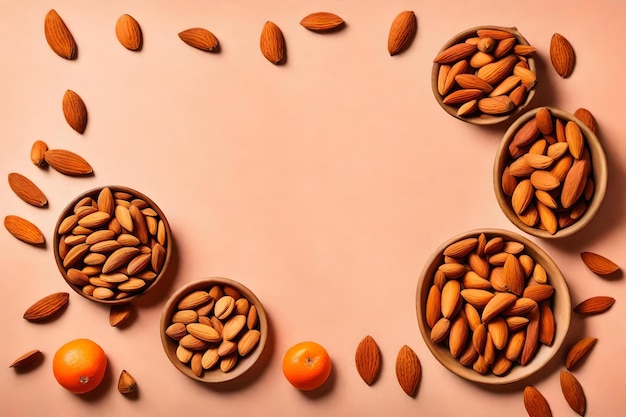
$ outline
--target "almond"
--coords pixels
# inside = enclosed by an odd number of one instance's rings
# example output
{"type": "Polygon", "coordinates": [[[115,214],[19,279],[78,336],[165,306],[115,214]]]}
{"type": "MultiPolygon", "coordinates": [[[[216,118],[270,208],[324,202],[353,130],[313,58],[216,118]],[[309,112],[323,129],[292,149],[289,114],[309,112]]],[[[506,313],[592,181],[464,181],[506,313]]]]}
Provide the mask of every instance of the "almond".
{"type": "Polygon", "coordinates": [[[45,16],[44,25],[44,34],[47,42],[51,49],[58,55],[63,58],[70,60],[75,59],[77,52],[77,47],[73,37],[63,20],[55,10],[51,9],[45,16]]]}
{"type": "Polygon", "coordinates": [[[550,302],[547,300],[539,303],[540,313],[540,322],[539,341],[543,344],[550,347],[553,343],[556,330],[556,323],[554,315],[551,308],[550,302]]]}
{"type": "Polygon", "coordinates": [[[561,370],[560,375],[560,381],[562,392],[570,408],[583,417],[586,410],[586,402],[584,392],[582,386],[573,374],[565,370],[561,370]]]}
{"type": "Polygon", "coordinates": [[[508,166],[504,168],[502,175],[502,180],[501,182],[502,186],[502,190],[507,196],[511,197],[518,183],[516,177],[512,175],[508,166]]]}
{"type": "Polygon", "coordinates": [[[539,220],[540,226],[544,228],[547,232],[553,235],[556,233],[559,227],[558,220],[554,211],[538,200],[535,205],[539,216],[539,220]]]}
{"type": "Polygon", "coordinates": [[[112,305],[110,309],[109,318],[109,324],[113,327],[117,327],[123,324],[131,315],[133,311],[132,304],[128,303],[122,304],[112,305]]]}
{"type": "Polygon", "coordinates": [[[565,364],[567,369],[570,370],[574,369],[579,362],[586,356],[597,342],[598,339],[593,337],[585,337],[580,340],[573,345],[569,350],[567,354],[565,364]]]}
{"type": "Polygon", "coordinates": [[[245,356],[252,352],[259,342],[261,334],[258,330],[253,329],[251,330],[247,330],[241,337],[237,343],[237,350],[240,356],[245,356]]]}
{"type": "MultiPolygon", "coordinates": [[[[180,345],[189,350],[194,351],[202,350],[207,348],[208,342],[203,340],[196,337],[191,334],[187,334],[179,340],[180,345]]],[[[205,326],[211,329],[213,329],[208,326],[205,326]]],[[[199,323],[193,323],[199,325],[199,323]]]]}
{"type": "Polygon", "coordinates": [[[451,324],[449,332],[449,346],[450,352],[453,357],[458,357],[462,354],[467,342],[469,334],[469,328],[468,321],[464,313],[458,315],[451,324]]]}
{"type": "Polygon", "coordinates": [[[575,111],[573,115],[586,125],[594,134],[597,134],[597,123],[594,117],[590,111],[584,108],[580,108],[575,111]]]}
{"type": "MultiPolygon", "coordinates": [[[[556,161],[551,169],[551,171],[562,183],[565,179],[573,163],[574,159],[570,154],[564,155],[556,161]]],[[[561,143],[565,145],[565,149],[567,149],[567,144],[564,142],[557,142],[557,144],[561,144],[561,143]]]]}
{"type": "Polygon", "coordinates": [[[611,297],[607,296],[595,296],[587,299],[581,302],[574,307],[574,312],[587,315],[594,314],[598,314],[602,313],[606,311],[615,303],[615,299],[611,297]]]}
{"type": "Polygon", "coordinates": [[[538,347],[539,337],[540,315],[540,311],[538,307],[531,309],[529,316],[529,322],[526,328],[526,334],[524,346],[519,360],[521,365],[524,366],[528,364],[535,354],[538,347]]]}
{"type": "Polygon", "coordinates": [[[36,166],[42,166],[45,161],[44,159],[44,155],[48,148],[47,144],[44,141],[38,140],[33,143],[31,148],[30,155],[31,162],[36,166]]]}
{"type": "Polygon", "coordinates": [[[173,339],[177,341],[181,339],[183,337],[188,334],[185,323],[180,322],[174,322],[167,327],[165,331],[166,335],[173,339]]]}
{"type": "Polygon", "coordinates": [[[417,30],[417,22],[415,14],[413,11],[403,11],[395,17],[391,25],[388,37],[388,51],[391,56],[397,55],[407,49],[415,37],[417,30]]]}
{"type": "Polygon", "coordinates": [[[531,311],[535,308],[539,306],[537,304],[533,299],[522,297],[516,300],[514,304],[503,312],[503,315],[508,316],[512,316],[525,315],[531,311]]]}
{"type": "Polygon", "coordinates": [[[466,72],[468,67],[468,62],[465,60],[460,60],[452,65],[447,73],[444,83],[443,87],[442,94],[443,95],[447,94],[454,86],[456,82],[456,78],[457,76],[466,72]]]}
{"type": "Polygon", "coordinates": [[[530,417],[552,417],[552,413],[548,403],[544,396],[533,386],[525,386],[523,394],[523,398],[525,407],[530,417]]]}
{"type": "Polygon", "coordinates": [[[590,169],[589,164],[586,160],[581,159],[579,160],[574,160],[571,167],[567,173],[564,180],[560,198],[563,208],[569,208],[574,205],[574,204],[583,193],[589,172],[590,169]]]}
{"type": "Polygon", "coordinates": [[[525,341],[525,337],[526,333],[525,330],[521,330],[514,333],[509,337],[509,340],[504,352],[506,358],[512,361],[517,361],[522,351],[525,341]]]}
{"type": "Polygon", "coordinates": [[[8,232],[21,241],[34,245],[42,245],[45,241],[43,234],[37,226],[25,219],[15,215],[7,215],[4,219],[4,225],[8,232]]]}
{"type": "Polygon", "coordinates": [[[132,375],[123,369],[118,380],[118,391],[123,394],[128,394],[134,392],[136,388],[136,382],[132,375]]]}
{"type": "Polygon", "coordinates": [[[492,366],[492,373],[497,376],[501,376],[505,374],[509,371],[513,364],[510,360],[506,358],[503,354],[499,354],[496,359],[496,360],[492,366]]]}
{"type": "Polygon", "coordinates": [[[489,95],[490,97],[494,97],[506,94],[510,91],[514,89],[521,81],[520,77],[514,75],[510,75],[496,85],[489,95]]]}
{"type": "Polygon", "coordinates": [[[39,300],[27,309],[23,316],[23,318],[29,321],[43,321],[48,319],[56,314],[67,305],[69,298],[69,293],[65,292],[58,292],[49,295],[39,300]]]}
{"type": "Polygon", "coordinates": [[[495,40],[501,40],[511,38],[515,36],[510,32],[498,29],[483,28],[485,29],[477,29],[477,36],[481,38],[485,38],[487,37],[491,38],[495,40]]]}
{"type": "Polygon", "coordinates": [[[494,296],[492,292],[486,290],[472,289],[461,289],[461,295],[465,301],[478,309],[483,309],[494,296]]]}
{"type": "Polygon", "coordinates": [[[490,290],[492,289],[492,285],[490,281],[480,276],[475,272],[470,270],[466,273],[462,279],[463,288],[468,289],[477,289],[490,290]]]}
{"type": "Polygon", "coordinates": [[[513,147],[522,147],[528,145],[533,142],[539,137],[540,133],[537,124],[536,118],[532,118],[526,122],[518,129],[513,138],[509,147],[510,150],[512,146],[513,147]]]}
{"type": "Polygon", "coordinates": [[[458,43],[447,48],[443,50],[434,58],[433,62],[440,64],[452,64],[458,61],[466,58],[473,54],[477,50],[477,46],[467,43],[458,43]]]}
{"type": "Polygon", "coordinates": [[[429,291],[426,302],[425,313],[426,321],[431,329],[441,317],[441,292],[438,286],[432,285],[429,291]]]}
{"type": "Polygon", "coordinates": [[[470,115],[474,113],[478,108],[478,100],[474,99],[460,105],[457,111],[457,116],[461,117],[465,117],[470,115]]]}
{"type": "Polygon", "coordinates": [[[568,144],[568,148],[572,156],[576,159],[580,159],[582,155],[585,143],[581,130],[576,122],[572,121],[568,121],[565,126],[565,131],[566,143],[568,144]]]}
{"type": "Polygon", "coordinates": [[[127,49],[133,51],[139,50],[142,44],[142,34],[141,29],[137,21],[132,16],[125,14],[120,16],[116,23],[115,30],[116,36],[119,42],[127,49]]]}
{"type": "Polygon", "coordinates": [[[496,46],[496,40],[490,37],[486,37],[480,38],[480,36],[477,45],[478,50],[482,52],[489,53],[493,51],[496,46]]]}
{"type": "Polygon", "coordinates": [[[466,273],[466,268],[463,264],[456,262],[451,262],[442,264],[438,267],[438,271],[442,271],[446,278],[452,279],[456,279],[461,277],[466,273]]]}
{"type": "Polygon", "coordinates": [[[553,295],[554,289],[551,285],[547,284],[538,284],[534,285],[530,285],[525,288],[523,292],[523,297],[531,299],[538,303],[548,299],[553,295]]]}
{"type": "Polygon", "coordinates": [[[436,344],[441,342],[448,336],[451,324],[450,320],[442,316],[432,328],[430,334],[430,338],[432,342],[436,344]]]}
{"type": "Polygon", "coordinates": [[[483,96],[483,92],[478,89],[460,89],[452,92],[447,95],[443,98],[443,103],[450,105],[456,105],[464,103],[471,100],[477,99],[483,96]]]}
{"type": "Polygon", "coordinates": [[[17,196],[27,203],[37,207],[43,207],[47,205],[48,201],[45,195],[31,180],[19,173],[8,173],[8,181],[10,188],[14,191],[17,196]]]}
{"type": "Polygon", "coordinates": [[[532,55],[535,51],[536,53],[536,48],[530,45],[529,45],[518,44],[514,46],[513,51],[516,55],[523,56],[527,56],[532,55]]]}
{"type": "Polygon", "coordinates": [[[516,65],[513,69],[513,75],[519,77],[522,85],[529,89],[534,87],[537,81],[536,74],[531,70],[520,65],[516,65]]]}
{"type": "Polygon", "coordinates": [[[510,332],[515,332],[524,328],[528,324],[529,320],[528,318],[519,316],[508,316],[510,317],[505,317],[504,319],[510,332]]]}
{"type": "Polygon", "coordinates": [[[218,363],[220,358],[217,352],[217,348],[208,348],[203,355],[202,358],[201,364],[203,368],[208,370],[209,369],[213,368],[218,363]]]}
{"type": "Polygon", "coordinates": [[[267,21],[262,30],[260,40],[260,48],[263,55],[270,62],[277,65],[283,63],[285,56],[285,41],[281,30],[276,24],[270,21],[267,21]]]}
{"type": "Polygon", "coordinates": [[[519,106],[525,102],[528,96],[528,88],[524,85],[520,85],[510,92],[509,97],[511,101],[515,106],[519,106]]]}
{"type": "Polygon", "coordinates": [[[300,22],[301,25],[307,29],[317,32],[323,32],[333,30],[338,28],[344,24],[344,20],[340,17],[335,14],[327,12],[316,12],[308,15],[303,18],[300,22]]]}
{"type": "Polygon", "coordinates": [[[200,50],[208,52],[213,52],[218,48],[219,42],[216,36],[208,30],[203,28],[191,28],[178,33],[178,35],[181,40],[188,45],[200,50]]]}
{"type": "Polygon", "coordinates": [[[503,293],[499,292],[494,295],[489,302],[485,306],[481,316],[481,320],[485,323],[488,322],[499,314],[513,305],[517,299],[517,297],[515,294],[507,293],[503,293]]]}
{"type": "Polygon", "coordinates": [[[224,372],[228,372],[233,369],[236,364],[238,361],[239,356],[235,353],[231,353],[231,354],[225,356],[221,358],[219,366],[221,371],[224,372]]]}
{"type": "Polygon", "coordinates": [[[492,54],[481,51],[476,51],[478,52],[473,53],[469,60],[470,67],[477,69],[482,67],[495,61],[495,57],[492,54]]]}
{"type": "Polygon", "coordinates": [[[222,336],[224,340],[231,340],[235,339],[246,325],[246,315],[234,315],[229,318],[224,325],[222,332],[222,336]]]}
{"type": "Polygon", "coordinates": [[[511,99],[507,96],[499,96],[497,97],[491,97],[481,98],[478,102],[478,106],[479,110],[486,114],[497,115],[508,113],[514,109],[515,105],[511,99]]]}
{"type": "Polygon", "coordinates": [[[550,57],[552,65],[555,70],[562,78],[566,78],[570,76],[573,70],[575,62],[575,53],[570,43],[566,38],[556,32],[551,38],[550,47],[550,57]]]}
{"type": "Polygon", "coordinates": [[[481,355],[485,354],[484,353],[485,346],[487,339],[487,327],[484,323],[477,327],[472,334],[472,343],[477,352],[481,355]]]}
{"type": "Polygon", "coordinates": [[[121,267],[127,265],[130,260],[134,258],[141,251],[135,247],[123,247],[113,252],[107,259],[102,268],[102,272],[106,274],[112,272],[121,267]]]}
{"type": "Polygon", "coordinates": [[[494,89],[491,85],[482,79],[473,74],[468,74],[462,73],[455,76],[455,80],[457,84],[463,88],[470,89],[478,89],[482,91],[486,94],[490,93],[494,89]]]}
{"type": "Polygon", "coordinates": [[[613,273],[619,270],[619,266],[615,263],[609,259],[601,255],[591,252],[581,252],[580,255],[583,261],[588,268],[593,272],[600,275],[608,275],[613,273]]]}
{"type": "Polygon", "coordinates": [[[11,368],[23,368],[29,366],[39,360],[43,356],[40,350],[36,349],[27,352],[23,354],[13,361],[9,366],[11,368]]]}
{"type": "Polygon", "coordinates": [[[213,343],[220,342],[222,338],[219,332],[212,327],[208,325],[200,323],[187,323],[186,328],[187,332],[197,338],[204,341],[213,343]]]}
{"type": "Polygon", "coordinates": [[[357,347],[355,355],[355,363],[357,371],[362,379],[364,380],[367,385],[372,385],[380,373],[381,361],[381,354],[378,346],[373,337],[366,335],[360,342],[357,347]]]}
{"type": "Polygon", "coordinates": [[[421,366],[418,358],[414,351],[409,346],[405,345],[399,351],[396,361],[396,376],[399,383],[404,392],[411,397],[415,395],[421,373],[421,366]]]}
{"type": "Polygon", "coordinates": [[[547,135],[551,135],[554,128],[552,116],[548,108],[543,107],[538,110],[535,114],[536,125],[538,129],[542,134],[547,135]]]}
{"type": "Polygon", "coordinates": [[[498,59],[508,54],[512,51],[514,47],[517,42],[517,39],[513,37],[509,37],[498,41],[497,45],[493,51],[493,55],[498,59]]]}
{"type": "Polygon", "coordinates": [[[456,280],[449,280],[444,286],[441,292],[441,312],[444,317],[449,319],[454,316],[460,307],[461,293],[460,283],[456,280]]]}
{"type": "Polygon", "coordinates": [[[84,133],[87,123],[87,109],[82,99],[78,94],[71,90],[67,90],[64,95],[62,102],[63,113],[66,120],[70,127],[79,133],[84,133]]]}
{"type": "Polygon", "coordinates": [[[190,293],[181,299],[176,307],[180,310],[193,309],[207,302],[211,299],[210,295],[205,291],[199,290],[190,293]]]}
{"type": "Polygon", "coordinates": [[[476,75],[487,82],[492,85],[496,85],[510,74],[518,60],[518,58],[514,55],[508,55],[492,63],[486,65],[477,70],[476,75]]]}
{"type": "Polygon", "coordinates": [[[76,176],[93,174],[93,169],[85,159],[78,155],[70,151],[59,149],[45,151],[44,157],[45,161],[54,169],[66,175],[76,176]]]}
{"type": "Polygon", "coordinates": [[[529,178],[524,180],[520,181],[515,189],[511,198],[511,204],[514,211],[517,214],[523,213],[532,201],[534,193],[534,189],[532,183],[529,178]]]}

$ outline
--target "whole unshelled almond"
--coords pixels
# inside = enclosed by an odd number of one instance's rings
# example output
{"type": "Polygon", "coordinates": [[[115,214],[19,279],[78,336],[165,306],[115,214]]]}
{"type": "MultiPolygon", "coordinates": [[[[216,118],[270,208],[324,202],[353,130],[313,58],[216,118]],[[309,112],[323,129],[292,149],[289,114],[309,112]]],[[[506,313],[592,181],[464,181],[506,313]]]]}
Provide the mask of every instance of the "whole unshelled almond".
{"type": "Polygon", "coordinates": [[[421,366],[417,355],[409,346],[405,345],[399,351],[396,361],[396,377],[401,387],[406,394],[410,396],[414,396],[418,385],[421,374],[421,366]]]}
{"type": "Polygon", "coordinates": [[[141,29],[137,21],[131,16],[127,14],[123,14],[116,22],[115,31],[118,41],[126,48],[133,51],[137,51],[142,46],[142,34],[141,29]]]}
{"type": "Polygon", "coordinates": [[[397,55],[407,49],[415,37],[417,30],[417,20],[414,11],[403,11],[395,17],[391,25],[388,37],[388,51],[391,56],[397,55]]]}
{"type": "Polygon", "coordinates": [[[564,37],[558,33],[554,33],[551,39],[550,46],[550,57],[552,65],[555,70],[562,78],[566,78],[570,76],[573,70],[575,62],[575,53],[569,41],[564,37]]]}
{"type": "Polygon", "coordinates": [[[219,44],[217,37],[213,33],[206,29],[202,28],[190,28],[179,33],[178,35],[181,40],[188,45],[203,51],[212,52],[216,50],[219,44]]]}
{"type": "Polygon", "coordinates": [[[593,347],[597,343],[598,339],[593,337],[585,337],[580,340],[573,345],[569,350],[566,356],[565,364],[567,369],[570,370],[574,369],[579,362],[588,354],[593,347]]]}
{"type": "Polygon", "coordinates": [[[11,368],[22,368],[28,366],[33,363],[42,356],[41,350],[35,349],[27,352],[23,354],[13,361],[9,366],[11,368]]]}
{"type": "Polygon", "coordinates": [[[29,307],[24,314],[23,318],[29,321],[43,321],[51,317],[60,311],[60,310],[67,305],[69,298],[69,293],[65,292],[58,292],[49,295],[39,300],[29,307]]]}
{"type": "Polygon", "coordinates": [[[260,38],[260,48],[263,55],[270,62],[277,65],[283,63],[285,56],[285,41],[281,30],[276,24],[270,21],[267,21],[262,30],[260,38]]]}
{"type": "Polygon", "coordinates": [[[45,239],[43,234],[37,226],[25,219],[15,215],[7,215],[4,219],[4,225],[8,232],[21,241],[34,245],[39,245],[44,243],[45,239]]]}
{"type": "Polygon", "coordinates": [[[89,163],[82,157],[70,151],[59,149],[53,149],[45,152],[44,157],[45,161],[54,169],[66,175],[74,176],[89,175],[93,173],[93,170],[89,163]]]}
{"type": "Polygon", "coordinates": [[[583,301],[574,307],[574,312],[587,315],[594,314],[598,314],[602,313],[606,311],[615,303],[615,299],[611,297],[607,296],[595,296],[587,299],[583,301]]]}
{"type": "Polygon", "coordinates": [[[10,188],[14,191],[17,196],[27,203],[37,207],[43,207],[47,205],[48,201],[45,195],[31,180],[19,173],[8,173],[8,181],[10,188]]]}
{"type": "Polygon", "coordinates": [[[607,275],[615,272],[619,270],[619,266],[614,262],[607,258],[601,255],[591,252],[585,251],[587,252],[581,252],[580,255],[583,261],[588,268],[593,272],[600,275],[607,275]]]}
{"type": "Polygon", "coordinates": [[[240,356],[245,356],[252,352],[259,342],[261,336],[260,331],[255,329],[251,329],[246,331],[241,337],[237,343],[237,350],[240,356]]]}
{"type": "Polygon", "coordinates": [[[125,370],[122,370],[118,382],[118,391],[123,394],[132,393],[136,388],[136,382],[132,375],[125,370]]]}
{"type": "Polygon", "coordinates": [[[316,12],[308,15],[303,18],[299,23],[305,28],[315,32],[321,32],[330,31],[336,29],[340,27],[344,24],[344,20],[340,17],[335,14],[327,12],[316,12]]]}
{"type": "Polygon", "coordinates": [[[379,347],[371,335],[366,335],[360,342],[357,347],[355,355],[355,363],[357,371],[362,379],[364,380],[367,385],[372,385],[379,374],[381,363],[381,355],[379,347]]]}
{"type": "Polygon", "coordinates": [[[109,318],[109,324],[113,327],[117,327],[124,323],[131,315],[133,311],[132,304],[128,303],[122,304],[112,305],[110,309],[109,318]]]}
{"type": "Polygon", "coordinates": [[[451,64],[468,57],[478,50],[476,45],[463,42],[462,43],[455,44],[447,48],[442,51],[434,58],[433,62],[440,64],[451,64]]]}
{"type": "Polygon", "coordinates": [[[542,393],[533,386],[526,386],[523,393],[523,398],[525,407],[530,417],[552,417],[552,413],[548,403],[542,393]]]}
{"type": "Polygon", "coordinates": [[[484,114],[498,115],[507,113],[511,111],[515,108],[515,105],[511,98],[507,96],[499,96],[497,97],[488,97],[482,98],[478,100],[478,107],[484,114]]]}
{"type": "Polygon", "coordinates": [[[45,153],[48,149],[47,145],[44,141],[38,140],[33,143],[31,148],[30,157],[32,163],[36,166],[41,166],[45,162],[44,157],[45,153]]]}
{"type": "Polygon", "coordinates": [[[70,60],[75,59],[77,52],[77,47],[73,37],[63,20],[56,11],[53,9],[46,14],[44,22],[44,32],[47,43],[54,52],[61,57],[70,60]]]}
{"type": "Polygon", "coordinates": [[[583,389],[576,377],[571,373],[565,370],[561,370],[560,377],[560,382],[563,395],[571,409],[583,417],[586,410],[586,401],[583,389]]]}
{"type": "Polygon", "coordinates": [[[62,107],[65,118],[70,127],[79,133],[84,133],[87,123],[87,109],[81,97],[75,92],[71,90],[67,90],[64,95],[62,102],[62,107]]]}
{"type": "Polygon", "coordinates": [[[595,134],[597,134],[597,123],[592,113],[588,110],[584,108],[579,108],[574,112],[574,116],[580,120],[595,134]]]}

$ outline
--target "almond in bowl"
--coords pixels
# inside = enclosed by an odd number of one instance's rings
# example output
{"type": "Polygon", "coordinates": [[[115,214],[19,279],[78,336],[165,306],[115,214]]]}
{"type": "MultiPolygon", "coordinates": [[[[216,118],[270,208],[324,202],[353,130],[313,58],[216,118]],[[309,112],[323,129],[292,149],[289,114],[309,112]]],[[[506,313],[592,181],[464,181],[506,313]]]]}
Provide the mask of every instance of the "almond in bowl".
{"type": "Polygon", "coordinates": [[[574,115],[555,108],[543,107],[531,110],[517,119],[506,132],[497,151],[494,167],[494,189],[498,203],[509,220],[522,231],[541,238],[562,238],[572,235],[588,225],[598,211],[606,193],[608,173],[605,153],[595,133],[574,115]]]}
{"type": "Polygon", "coordinates": [[[489,385],[503,385],[523,380],[541,369],[553,359],[561,347],[568,332],[571,316],[571,302],[567,284],[560,270],[550,257],[537,245],[529,240],[509,231],[497,229],[480,229],[460,234],[441,244],[427,261],[419,278],[417,292],[417,314],[420,331],[428,348],[438,361],[453,373],[468,380],[489,385]]]}
{"type": "Polygon", "coordinates": [[[200,280],[187,284],[174,293],[167,302],[162,312],[160,324],[161,339],[164,350],[171,363],[182,373],[190,378],[207,383],[224,383],[235,379],[245,374],[259,362],[268,339],[268,320],[262,304],[253,292],[241,283],[227,278],[215,277],[200,280]]]}
{"type": "Polygon", "coordinates": [[[521,112],[534,97],[537,80],[534,56],[535,50],[515,27],[478,26],[459,33],[444,44],[433,60],[433,66],[431,79],[433,94],[442,108],[455,118],[477,125],[491,125],[503,122],[521,112]]]}
{"type": "Polygon", "coordinates": [[[121,304],[130,302],[155,286],[166,272],[172,254],[172,238],[169,223],[160,208],[146,195],[130,188],[112,185],[92,189],[78,196],[65,207],[55,224],[53,249],[57,266],[63,277],[73,290],[89,300],[105,304],[121,304]]]}

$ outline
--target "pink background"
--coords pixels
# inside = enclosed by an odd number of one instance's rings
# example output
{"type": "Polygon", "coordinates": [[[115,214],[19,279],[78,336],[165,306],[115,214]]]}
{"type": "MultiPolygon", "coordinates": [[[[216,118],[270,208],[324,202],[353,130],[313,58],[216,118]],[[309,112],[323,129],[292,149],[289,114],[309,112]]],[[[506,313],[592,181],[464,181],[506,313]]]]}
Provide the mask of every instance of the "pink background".
{"type": "MultiPolygon", "coordinates": [[[[4,231],[0,235],[2,344],[0,348],[0,414],[10,416],[198,415],[217,412],[221,415],[315,416],[326,415],[525,416],[520,385],[491,389],[464,381],[441,366],[425,347],[417,327],[415,297],[418,276],[426,259],[440,243],[461,232],[485,226],[516,230],[499,210],[492,188],[492,166],[497,145],[507,126],[476,127],[454,119],[438,106],[430,87],[431,61],[443,43],[459,31],[482,24],[516,26],[537,49],[539,89],[531,106],[549,105],[571,112],[583,106],[596,115],[610,168],[608,194],[596,219],[579,234],[564,240],[539,242],[561,268],[569,282],[573,305],[592,295],[612,295],[618,300],[610,311],[600,316],[574,318],[566,346],[587,335],[600,340],[576,375],[586,391],[589,416],[614,416],[626,411],[626,320],[624,278],[609,281],[593,274],[580,262],[579,251],[593,250],[624,266],[626,144],[623,138],[626,63],[623,48],[626,5],[622,0],[494,2],[473,0],[438,2],[352,0],[308,2],[284,1],[58,1],[22,2],[2,0],[0,4],[2,53],[0,88],[0,165],[4,175],[18,171],[33,180],[49,197],[49,208],[37,209],[19,200],[5,183],[0,189],[1,215],[16,214],[31,220],[44,231],[48,244],[44,250],[21,243],[4,231]],[[22,314],[34,301],[52,292],[70,291],[57,271],[50,245],[57,216],[70,199],[86,190],[106,184],[126,185],[148,194],[166,214],[175,235],[176,253],[169,278],[137,303],[137,315],[125,329],[108,325],[108,310],[71,293],[68,309],[54,321],[40,326],[22,320],[22,314]],[[208,276],[226,276],[248,285],[262,301],[271,319],[271,338],[262,372],[228,388],[201,385],[182,375],[169,363],[161,347],[158,326],[161,310],[170,294],[184,284],[208,276]],[[96,392],[81,397],[68,393],[54,382],[50,361],[59,345],[78,337],[93,338],[109,356],[108,378],[96,392]],[[330,382],[320,390],[306,395],[289,386],[281,371],[282,353],[294,343],[312,339],[327,347],[335,367],[330,382]],[[95,177],[74,178],[33,166],[28,158],[31,145],[37,139],[82,155],[94,166],[95,177]],[[43,18],[51,7],[60,13],[78,42],[79,56],[74,62],[61,59],[50,50],[43,36],[43,18]],[[383,369],[376,384],[368,388],[355,371],[354,354],[358,342],[368,333],[377,340],[383,355],[383,369]],[[406,397],[397,383],[394,370],[396,354],[404,343],[413,348],[421,360],[423,374],[416,398],[406,397]],[[419,31],[408,52],[390,58],[385,47],[392,19],[402,10],[415,10],[419,31]],[[267,19],[281,27],[287,43],[287,65],[272,66],[259,52],[259,34],[267,19]],[[549,41],[556,31],[569,39],[578,55],[572,77],[560,80],[549,64],[549,41]],[[76,91],[86,103],[90,117],[85,135],[76,134],[63,119],[60,100],[67,88],[76,91]],[[114,23],[124,12],[136,17],[142,28],[145,44],[138,54],[124,49],[115,38],[114,23]],[[182,43],[176,33],[197,25],[211,30],[221,41],[221,54],[206,54],[182,43]],[[298,25],[301,18],[315,11],[330,11],[344,18],[347,27],[338,33],[318,35],[298,25]],[[42,365],[23,374],[7,367],[15,358],[34,347],[45,353],[42,365]],[[116,391],[117,377],[123,368],[136,377],[139,387],[138,399],[127,399],[116,391]]],[[[558,375],[565,352],[546,369],[528,381],[545,393],[555,415],[574,415],[561,395],[558,375]]]]}

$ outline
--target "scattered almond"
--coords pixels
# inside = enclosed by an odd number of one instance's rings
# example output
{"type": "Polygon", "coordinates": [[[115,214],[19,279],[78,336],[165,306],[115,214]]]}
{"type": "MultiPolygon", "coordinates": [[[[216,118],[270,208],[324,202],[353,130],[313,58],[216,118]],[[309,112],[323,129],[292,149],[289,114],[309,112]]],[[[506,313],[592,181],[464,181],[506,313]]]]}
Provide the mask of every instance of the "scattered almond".
{"type": "Polygon", "coordinates": [[[19,173],[10,173],[8,176],[8,181],[10,188],[14,191],[17,196],[27,203],[37,207],[43,207],[47,205],[48,201],[45,195],[31,180],[19,173]]]}
{"type": "Polygon", "coordinates": [[[552,413],[548,403],[542,393],[533,386],[525,386],[523,394],[523,398],[525,407],[529,416],[530,417],[552,417],[552,413]]]}
{"type": "Polygon", "coordinates": [[[26,367],[35,362],[38,358],[42,357],[41,351],[37,349],[29,351],[20,356],[12,362],[9,366],[11,368],[21,368],[26,367]]]}
{"type": "Polygon", "coordinates": [[[574,116],[578,118],[582,122],[595,134],[597,134],[597,123],[592,113],[588,110],[584,108],[579,108],[574,112],[574,116]]]}
{"type": "Polygon", "coordinates": [[[123,394],[128,394],[134,392],[136,388],[136,382],[132,375],[125,370],[122,370],[118,382],[118,391],[123,394]]]}
{"type": "Polygon", "coordinates": [[[109,320],[109,324],[113,327],[117,327],[123,324],[131,315],[133,311],[132,304],[128,303],[120,304],[112,305],[110,309],[109,320]]]}
{"type": "Polygon", "coordinates": [[[619,266],[609,259],[601,255],[591,252],[585,251],[587,252],[581,252],[580,255],[583,261],[588,268],[593,272],[600,275],[608,275],[613,273],[619,270],[619,266]]]}
{"type": "Polygon", "coordinates": [[[550,47],[550,57],[552,65],[556,72],[563,78],[569,77],[573,70],[575,62],[575,53],[570,43],[566,38],[556,32],[551,38],[550,47]]]}
{"type": "Polygon", "coordinates": [[[615,303],[615,299],[611,297],[607,296],[595,296],[587,299],[583,301],[574,307],[574,312],[585,315],[598,314],[602,313],[606,311],[615,303]]]}
{"type": "Polygon", "coordinates": [[[335,14],[327,12],[316,12],[308,15],[303,18],[299,23],[305,28],[315,32],[325,32],[329,31],[334,30],[344,25],[344,20],[340,17],[335,14]]]}
{"type": "Polygon", "coordinates": [[[42,245],[45,241],[43,234],[37,226],[25,219],[15,215],[7,215],[4,219],[4,225],[8,232],[21,241],[34,245],[42,245]]]}
{"type": "Polygon", "coordinates": [[[396,374],[398,382],[405,393],[411,397],[415,395],[421,373],[421,366],[418,358],[414,351],[409,346],[405,345],[399,351],[396,361],[396,374]]]}
{"type": "Polygon", "coordinates": [[[391,56],[397,55],[407,49],[415,37],[417,30],[417,20],[414,11],[403,11],[395,17],[391,25],[388,38],[388,51],[391,56]]]}
{"type": "Polygon", "coordinates": [[[32,144],[30,155],[31,161],[35,166],[41,166],[45,162],[44,157],[45,153],[48,149],[47,145],[44,141],[38,140],[32,144]]]}
{"type": "Polygon", "coordinates": [[[357,347],[355,355],[355,363],[357,371],[362,379],[364,380],[367,385],[372,385],[379,374],[381,363],[381,354],[378,346],[373,337],[368,335],[362,339],[357,347]]]}
{"type": "Polygon", "coordinates": [[[115,30],[116,36],[119,42],[127,49],[133,51],[139,50],[142,44],[142,34],[141,29],[137,21],[132,16],[125,14],[120,16],[116,23],[115,30]]]}
{"type": "Polygon", "coordinates": [[[584,416],[586,409],[586,401],[583,389],[576,377],[571,373],[565,370],[561,370],[560,375],[560,383],[564,397],[572,410],[582,416],[584,416]]]}
{"type": "Polygon", "coordinates": [[[586,356],[597,342],[598,339],[593,337],[585,337],[580,340],[573,345],[569,350],[567,354],[565,364],[567,369],[570,370],[574,369],[579,362],[586,356]]]}
{"type": "Polygon", "coordinates": [[[285,56],[285,41],[281,30],[276,24],[270,21],[267,21],[262,30],[260,40],[260,48],[263,55],[267,60],[274,64],[278,65],[284,62],[285,56]]]}
{"type": "Polygon", "coordinates": [[[216,50],[219,44],[217,37],[213,33],[206,29],[202,28],[190,28],[179,33],[178,35],[181,40],[188,45],[203,51],[212,52],[216,50]]]}
{"type": "Polygon", "coordinates": [[[45,152],[44,157],[45,161],[54,169],[66,175],[75,176],[89,175],[93,173],[93,169],[85,159],[78,155],[70,151],[59,149],[53,149],[45,152]]]}
{"type": "Polygon", "coordinates": [[[58,292],[49,295],[39,300],[27,309],[23,316],[24,319],[35,322],[47,320],[56,314],[67,305],[69,298],[69,293],[65,292],[58,292]]]}
{"type": "Polygon", "coordinates": [[[51,49],[58,55],[63,58],[70,60],[75,59],[77,52],[77,47],[73,37],[63,20],[55,10],[51,9],[45,16],[44,25],[44,32],[46,40],[51,49]]]}
{"type": "Polygon", "coordinates": [[[84,133],[87,123],[87,111],[84,102],[78,94],[71,90],[67,90],[62,101],[62,107],[65,118],[70,127],[79,133],[84,133]]]}

